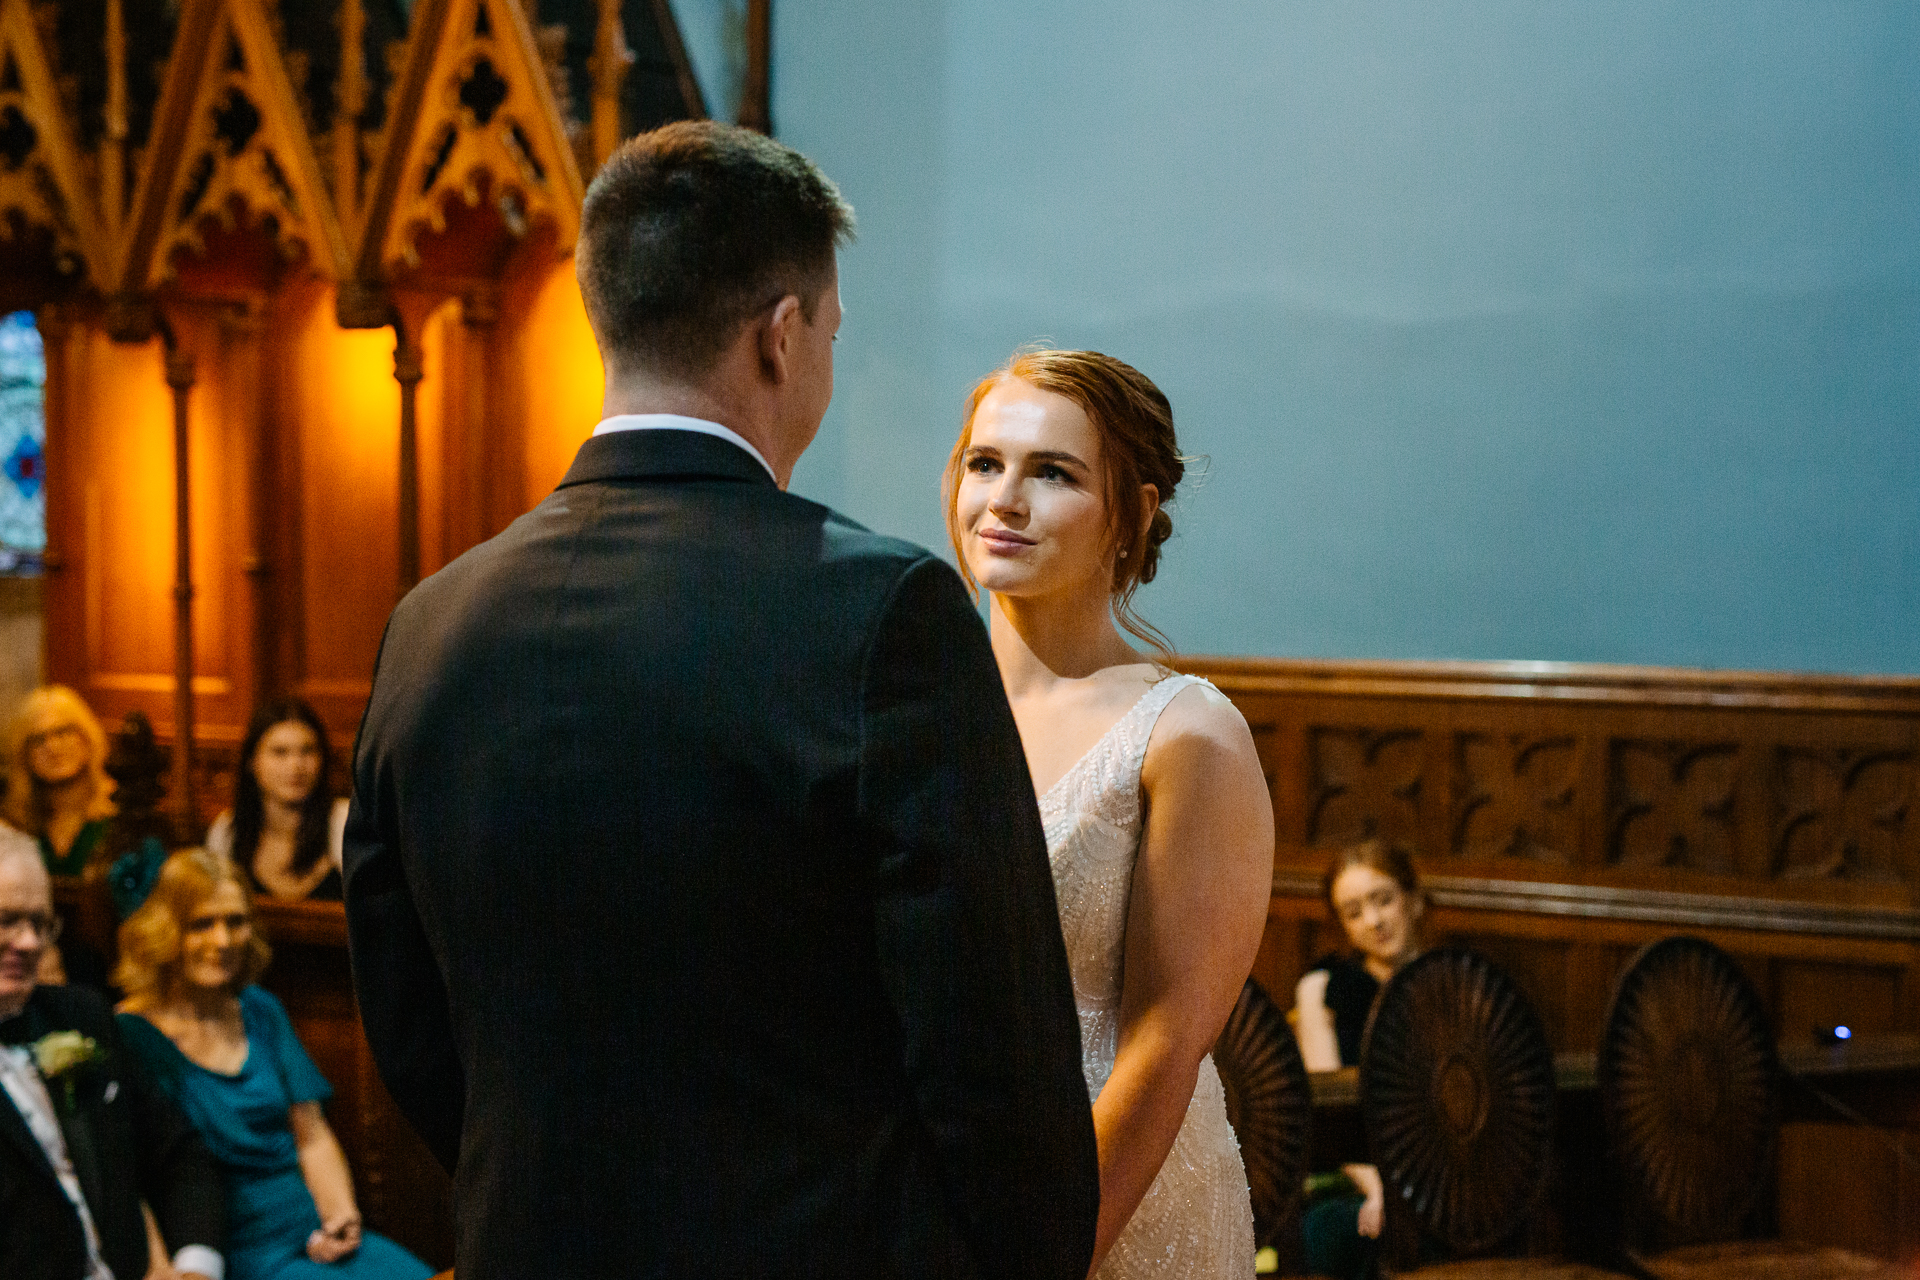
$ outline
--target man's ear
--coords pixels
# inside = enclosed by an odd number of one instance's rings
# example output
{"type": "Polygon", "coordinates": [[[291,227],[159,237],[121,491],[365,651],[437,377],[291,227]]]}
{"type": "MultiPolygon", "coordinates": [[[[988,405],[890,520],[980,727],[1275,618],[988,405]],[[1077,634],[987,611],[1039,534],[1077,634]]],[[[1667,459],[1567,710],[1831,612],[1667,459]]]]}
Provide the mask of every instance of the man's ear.
{"type": "Polygon", "coordinates": [[[761,369],[775,385],[785,385],[792,373],[792,361],[796,353],[799,330],[804,322],[799,299],[793,295],[786,295],[774,306],[759,326],[757,334],[761,369]]]}

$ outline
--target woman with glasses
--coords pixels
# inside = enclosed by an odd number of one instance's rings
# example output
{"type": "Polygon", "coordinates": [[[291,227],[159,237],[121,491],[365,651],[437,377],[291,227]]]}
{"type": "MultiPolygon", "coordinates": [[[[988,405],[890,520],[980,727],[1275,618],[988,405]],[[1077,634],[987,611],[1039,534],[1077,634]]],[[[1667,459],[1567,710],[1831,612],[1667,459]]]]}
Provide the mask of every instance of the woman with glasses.
{"type": "Polygon", "coordinates": [[[112,782],[104,770],[109,750],[106,734],[88,706],[71,688],[55,684],[35,689],[22,700],[11,722],[7,753],[7,786],[0,813],[7,823],[37,839],[49,872],[58,876],[80,876],[104,834],[115,811],[112,782]]]}
{"type": "Polygon", "coordinates": [[[332,1089],[306,1054],[280,1001],[253,984],[272,955],[253,928],[249,893],[232,863],[201,848],[177,852],[164,863],[150,897],[120,928],[120,960],[113,978],[128,995],[119,1018],[121,1035],[150,1077],[192,1120],[226,1176],[228,1197],[227,1280],[424,1280],[430,1269],[392,1241],[363,1231],[347,1162],[320,1108],[332,1089]]]}

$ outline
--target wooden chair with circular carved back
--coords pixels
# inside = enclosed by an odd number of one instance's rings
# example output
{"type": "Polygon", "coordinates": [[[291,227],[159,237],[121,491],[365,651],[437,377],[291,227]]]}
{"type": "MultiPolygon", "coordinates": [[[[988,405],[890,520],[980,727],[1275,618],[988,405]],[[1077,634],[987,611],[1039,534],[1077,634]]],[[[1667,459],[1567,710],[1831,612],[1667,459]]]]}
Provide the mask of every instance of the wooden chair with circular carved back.
{"type": "Polygon", "coordinates": [[[1630,1266],[1666,1280],[1716,1280],[1760,1275],[1786,1280],[1896,1276],[1886,1264],[1850,1253],[1744,1239],[1766,1220],[1779,1131],[1779,1064],[1764,1007],[1740,966],[1720,948],[1696,937],[1666,937],[1643,948],[1616,982],[1597,1059],[1598,1082],[1611,1159],[1622,1187],[1624,1250],[1630,1266]]]}
{"type": "Polygon", "coordinates": [[[1228,1118],[1237,1136],[1250,1185],[1257,1247],[1270,1245],[1298,1221],[1310,1147],[1311,1097],[1307,1073],[1290,1025],[1257,982],[1249,978],[1211,1054],[1224,1088],[1228,1118]]]}
{"type": "Polygon", "coordinates": [[[1463,948],[1438,948],[1413,959],[1389,980],[1377,999],[1365,1032],[1359,1074],[1362,1116],[1371,1152],[1385,1184],[1387,1219],[1381,1254],[1383,1271],[1427,1277],[1606,1277],[1612,1273],[1544,1258],[1521,1257],[1551,1174],[1556,1091],[1553,1054],[1538,1016],[1512,979],[1491,961],[1463,948]],[[1418,1257],[1445,1259],[1414,1269],[1418,1257]]]}

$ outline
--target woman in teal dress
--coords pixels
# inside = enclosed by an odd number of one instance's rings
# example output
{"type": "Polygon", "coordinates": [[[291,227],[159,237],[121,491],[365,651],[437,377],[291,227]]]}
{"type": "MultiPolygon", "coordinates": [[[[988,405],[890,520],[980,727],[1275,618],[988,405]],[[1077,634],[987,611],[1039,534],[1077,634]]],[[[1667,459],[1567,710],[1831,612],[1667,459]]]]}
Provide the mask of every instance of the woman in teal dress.
{"type": "Polygon", "coordinates": [[[203,850],[186,850],[166,860],[149,899],[122,925],[116,983],[130,993],[119,1016],[123,1038],[152,1078],[189,1115],[227,1176],[229,1221],[227,1280],[425,1280],[431,1269],[390,1240],[362,1230],[346,1162],[320,1107],[332,1091],[301,1046],[282,1005],[254,984],[270,953],[252,927],[250,902],[232,864],[203,850]]]}

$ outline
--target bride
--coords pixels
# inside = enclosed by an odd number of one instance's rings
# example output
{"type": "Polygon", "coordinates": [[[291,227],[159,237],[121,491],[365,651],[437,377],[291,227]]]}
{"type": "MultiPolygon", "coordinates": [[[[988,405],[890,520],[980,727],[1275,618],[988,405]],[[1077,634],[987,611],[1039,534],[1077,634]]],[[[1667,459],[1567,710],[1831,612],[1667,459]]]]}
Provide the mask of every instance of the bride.
{"type": "Polygon", "coordinates": [[[1038,793],[1081,1023],[1083,1061],[1099,1147],[1100,1207],[1092,1273],[1102,1277],[1251,1275],[1254,1250],[1248,1185],[1210,1053],[1259,948],[1269,896],[1273,837],[1271,806],[1249,731],[1235,708],[1205,680],[1177,674],[1129,644],[1120,628],[1167,657],[1161,637],[1129,607],[1136,587],[1153,579],[1172,522],[1165,509],[1183,472],[1167,397],[1131,366],[1099,353],[1043,350],[1024,352],[976,386],[944,480],[948,526],[965,575],[989,592],[992,645],[1038,793]]]}

